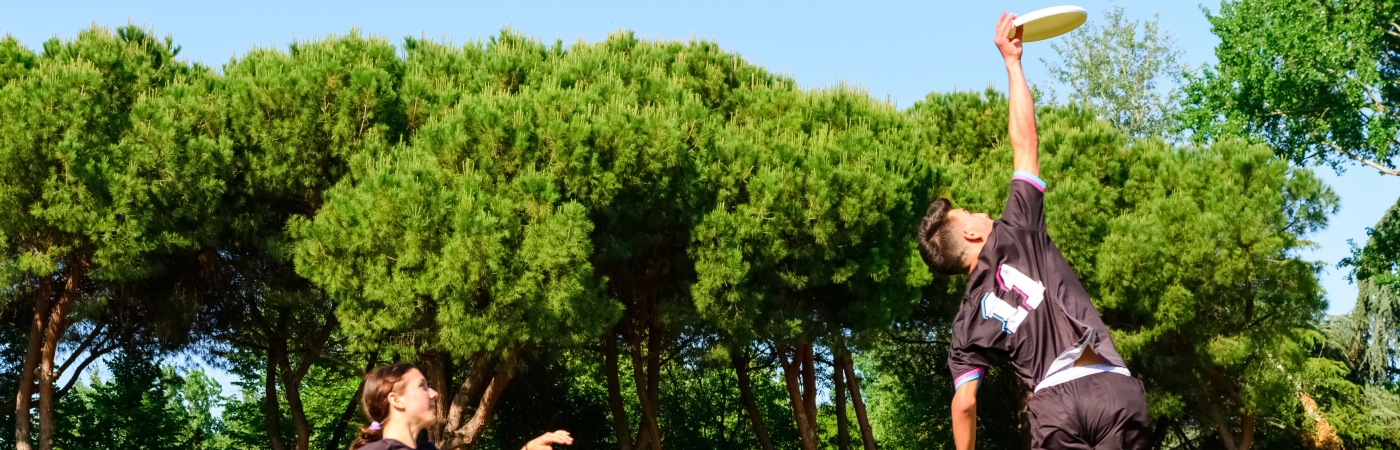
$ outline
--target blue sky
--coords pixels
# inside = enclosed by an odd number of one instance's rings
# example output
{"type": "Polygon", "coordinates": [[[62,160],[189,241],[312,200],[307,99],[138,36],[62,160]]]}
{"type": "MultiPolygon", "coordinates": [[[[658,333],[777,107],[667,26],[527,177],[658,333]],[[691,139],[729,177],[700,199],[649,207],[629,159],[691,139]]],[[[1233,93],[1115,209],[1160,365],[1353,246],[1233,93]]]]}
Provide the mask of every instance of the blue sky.
{"type": "MultiPolygon", "coordinates": [[[[1064,1],[904,2],[742,2],[738,1],[640,2],[379,2],[351,1],[275,2],[252,0],[231,2],[30,2],[8,5],[0,19],[0,30],[35,48],[51,37],[68,38],[94,23],[111,26],[135,23],[173,37],[185,58],[216,67],[255,46],[284,48],[288,43],[356,29],[398,42],[409,35],[463,43],[495,35],[504,27],[548,41],[599,41],[615,30],[631,30],[644,39],[681,40],[708,39],[754,63],[791,77],[807,89],[843,82],[863,86],[873,97],[889,99],[904,108],[933,91],[995,88],[1005,91],[1006,75],[990,39],[996,18],[1001,11],[1027,12],[1064,1]]],[[[1385,176],[1356,165],[1341,176],[1326,168],[1317,172],[1342,197],[1341,209],[1327,229],[1310,237],[1320,246],[1302,256],[1327,264],[1322,280],[1334,315],[1351,311],[1357,290],[1335,264],[1349,254],[1348,239],[1364,244],[1365,232],[1400,195],[1400,177],[1385,176]]],[[[1191,66],[1213,63],[1216,40],[1199,5],[1190,2],[1122,2],[1129,19],[1142,20],[1158,14],[1162,28],[1172,33],[1191,66]]],[[[1051,85],[1041,59],[1056,60],[1048,42],[1026,44],[1026,74],[1032,83],[1051,85]]],[[[1098,19],[1112,4],[1106,1],[1073,0],[1090,11],[1090,21],[1098,19]]],[[[1205,7],[1216,11],[1219,3],[1211,2],[1205,7]]]]}

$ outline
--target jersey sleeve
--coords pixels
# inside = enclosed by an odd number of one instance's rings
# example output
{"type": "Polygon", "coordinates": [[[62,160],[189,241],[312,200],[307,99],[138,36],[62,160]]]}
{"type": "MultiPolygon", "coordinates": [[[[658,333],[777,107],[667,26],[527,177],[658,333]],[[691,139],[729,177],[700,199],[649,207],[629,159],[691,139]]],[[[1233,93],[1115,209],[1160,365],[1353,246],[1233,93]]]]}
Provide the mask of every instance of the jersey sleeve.
{"type": "Polygon", "coordinates": [[[954,348],[950,352],[948,360],[948,365],[951,372],[955,391],[967,382],[980,378],[988,365],[985,359],[981,354],[963,351],[954,348]]]}
{"type": "Polygon", "coordinates": [[[978,324],[972,321],[977,319],[970,316],[964,311],[955,318],[952,329],[953,335],[947,363],[952,375],[955,390],[967,382],[980,378],[988,366],[988,362],[984,354],[985,347],[977,336],[976,329],[978,324]]]}
{"type": "Polygon", "coordinates": [[[1008,196],[1001,220],[1004,224],[1019,228],[1044,228],[1045,224],[1044,219],[1043,200],[1046,183],[1038,177],[1028,172],[1016,171],[1013,175],[1008,196]]]}

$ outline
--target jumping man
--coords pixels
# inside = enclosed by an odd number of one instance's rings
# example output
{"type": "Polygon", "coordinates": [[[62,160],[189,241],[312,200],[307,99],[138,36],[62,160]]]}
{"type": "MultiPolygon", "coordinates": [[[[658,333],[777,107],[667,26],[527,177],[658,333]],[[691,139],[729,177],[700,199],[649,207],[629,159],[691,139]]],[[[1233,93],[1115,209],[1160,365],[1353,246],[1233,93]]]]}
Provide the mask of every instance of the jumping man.
{"type": "Polygon", "coordinates": [[[1047,235],[1042,200],[1046,185],[1039,174],[1038,137],[1032,96],[1022,71],[1021,31],[1012,24],[1016,16],[1003,13],[998,22],[994,42],[1004,59],[1009,77],[1009,133],[1015,164],[1008,198],[1000,220],[954,208],[947,198],[933,201],[920,225],[918,237],[921,254],[931,270],[948,275],[967,274],[966,290],[952,325],[953,336],[948,362],[955,384],[952,419],[956,449],[969,450],[975,445],[976,393],[989,353],[1006,356],[1022,381],[1033,391],[1029,406],[1033,449],[1146,449],[1149,435],[1145,396],[1141,382],[1132,377],[1113,344],[1108,331],[1073,270],[1047,235]]]}

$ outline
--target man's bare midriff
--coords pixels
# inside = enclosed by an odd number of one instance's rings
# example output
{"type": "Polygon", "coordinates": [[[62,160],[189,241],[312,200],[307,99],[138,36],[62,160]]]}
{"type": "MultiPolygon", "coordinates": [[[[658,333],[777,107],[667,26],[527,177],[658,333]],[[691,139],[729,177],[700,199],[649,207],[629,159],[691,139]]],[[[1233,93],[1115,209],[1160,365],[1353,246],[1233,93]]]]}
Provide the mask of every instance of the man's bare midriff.
{"type": "Polygon", "coordinates": [[[1086,346],[1080,357],[1075,361],[1074,366],[1077,367],[1098,364],[1105,364],[1106,362],[1098,355],[1093,351],[1091,347],[1086,346]]]}

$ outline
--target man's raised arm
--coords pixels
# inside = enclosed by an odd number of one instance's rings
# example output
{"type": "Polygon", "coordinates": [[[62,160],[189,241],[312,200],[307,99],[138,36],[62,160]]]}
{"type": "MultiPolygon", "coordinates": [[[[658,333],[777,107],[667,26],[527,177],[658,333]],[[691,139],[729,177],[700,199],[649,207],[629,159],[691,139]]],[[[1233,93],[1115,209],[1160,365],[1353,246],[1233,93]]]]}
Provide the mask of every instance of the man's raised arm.
{"type": "Polygon", "coordinates": [[[1021,31],[1012,24],[1017,15],[1003,13],[997,24],[997,34],[994,41],[1005,62],[1009,78],[1009,135],[1013,150],[1013,163],[1015,171],[1026,172],[1039,178],[1038,143],[1038,136],[1033,99],[1022,69],[1021,59],[1022,53],[1021,31]],[[1014,31],[1014,36],[1008,38],[1014,31]]]}

